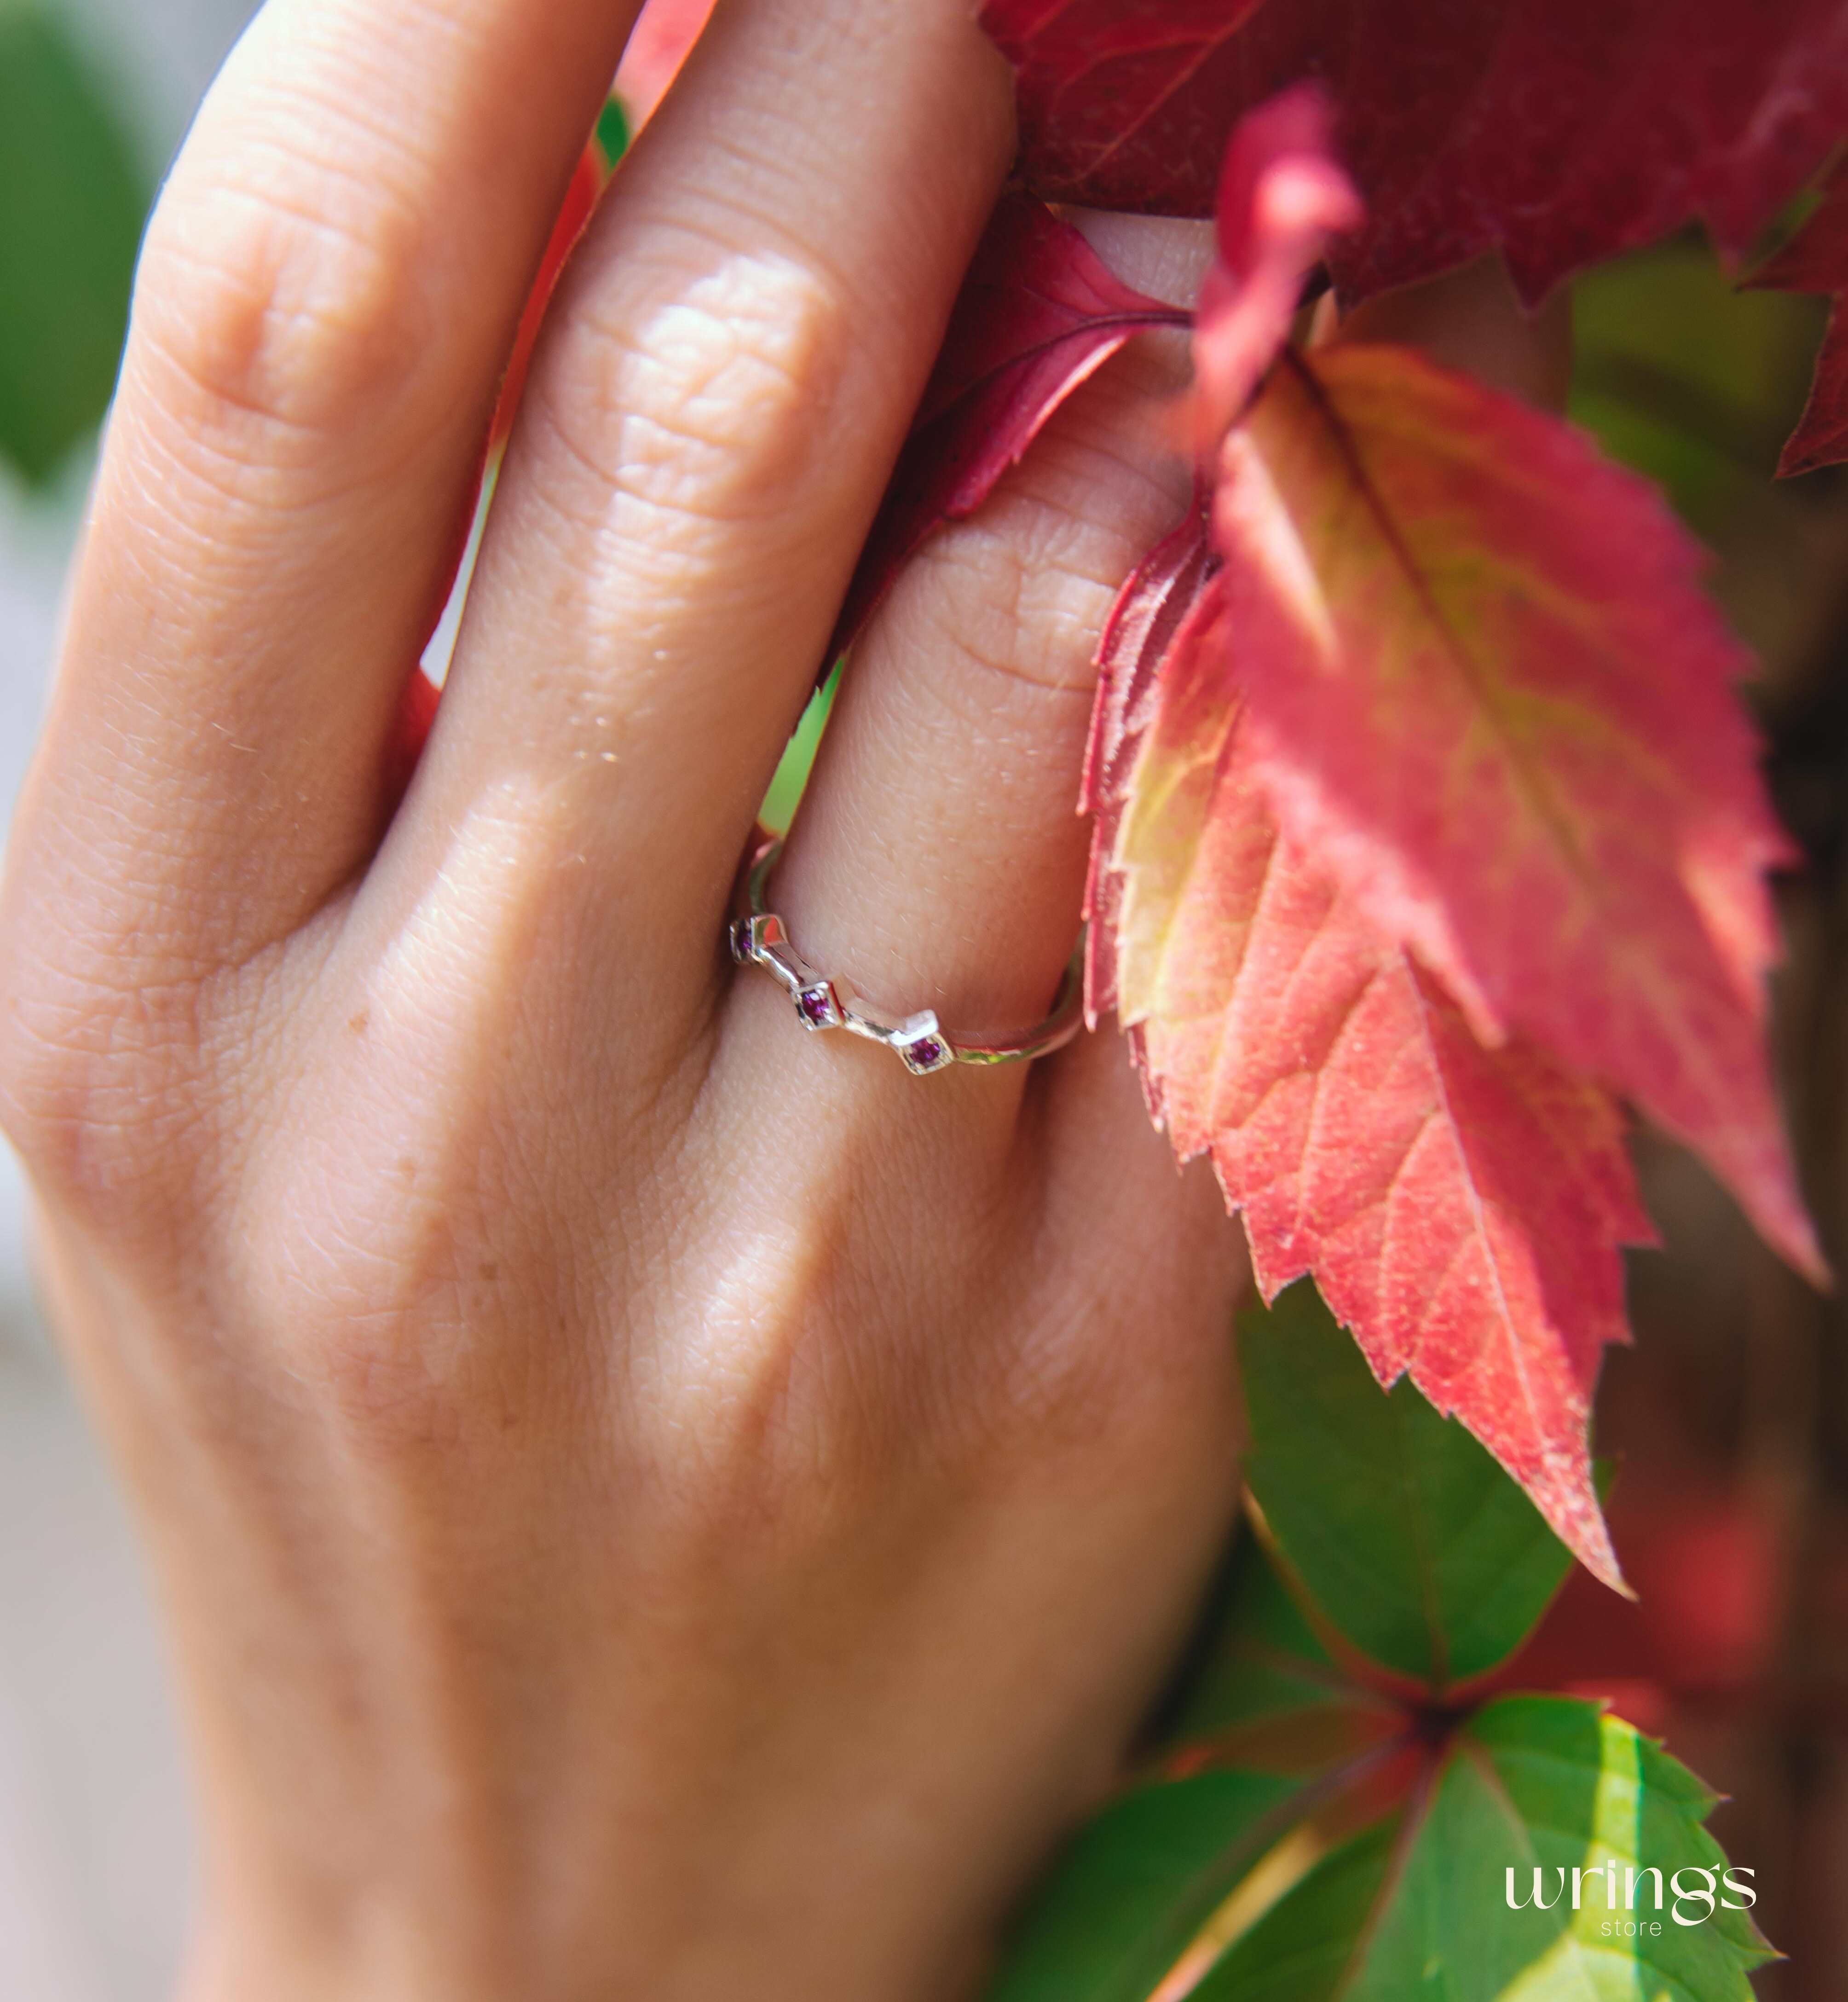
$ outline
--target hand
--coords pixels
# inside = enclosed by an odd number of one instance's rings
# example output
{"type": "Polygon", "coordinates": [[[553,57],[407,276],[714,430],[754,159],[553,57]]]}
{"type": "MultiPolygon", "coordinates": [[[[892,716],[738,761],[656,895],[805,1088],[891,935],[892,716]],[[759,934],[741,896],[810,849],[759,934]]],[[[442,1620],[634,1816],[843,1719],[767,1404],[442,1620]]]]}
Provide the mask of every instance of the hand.
{"type": "MultiPolygon", "coordinates": [[[[511,448],[448,691],[412,792],[382,828],[381,774],[409,659],[445,566],[525,291],[635,0],[272,0],[215,89],[152,225],[46,739],[12,841],[0,923],[0,1110],[41,1191],[48,1287],[158,1554],[207,1808],[210,1899],[191,1988],[198,1998],[940,1998],[968,1986],[1007,1903],[1061,1829],[1106,1785],[1187,1623],[1237,1492],[1229,1318],[1243,1267],[1210,1176],[1176,1174],[1112,1034],[1034,1066],[915,1079],[869,1045],[803,1034],[772,982],[720,954],[732,878],[1013,146],[1006,74],[959,0],[732,0],[621,175],[567,279],[511,448]]],[[[1073,813],[1094,640],[1114,585],[1183,504],[1145,413],[1175,356],[1148,353],[1107,371],[978,520],[935,542],[860,646],[776,894],[806,953],[873,996],[978,1030],[1042,1013],[1073,944],[1086,832],[1073,813]]],[[[1132,282],[1187,297],[1193,232],[1118,222],[1105,248],[1132,282]]]]}

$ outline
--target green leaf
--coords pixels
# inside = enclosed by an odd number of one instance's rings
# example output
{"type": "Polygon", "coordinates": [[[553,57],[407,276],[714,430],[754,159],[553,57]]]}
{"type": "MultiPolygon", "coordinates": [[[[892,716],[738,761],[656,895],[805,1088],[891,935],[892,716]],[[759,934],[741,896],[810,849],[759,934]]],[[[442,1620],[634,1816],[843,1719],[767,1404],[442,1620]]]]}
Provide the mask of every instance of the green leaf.
{"type": "Polygon", "coordinates": [[[1274,1833],[1277,1811],[1299,1790],[1291,1781],[1248,1773],[1216,1771],[1176,1783],[1142,1788],[1113,1805],[1079,1837],[1024,1916],[987,2002],[1142,2002],[1274,1833]]]}
{"type": "Polygon", "coordinates": [[[49,478],[68,450],[100,420],[113,389],[145,208],[144,192],[123,135],[60,23],[36,5],[0,5],[0,453],[34,483],[49,478]]]}
{"type": "Polygon", "coordinates": [[[1453,1734],[1422,1808],[1384,1819],[1332,1851],[1233,1946],[1194,1993],[1204,2002],[1751,2002],[1748,1970],[1773,1956],[1728,1885],[1726,1859],[1702,1826],[1714,1798],[1680,1765],[1627,1723],[1571,1698],[1525,1696],[1494,1702],[1453,1734]],[[1534,1903],[1536,1868],[1545,1909],[1534,1903]]]}
{"type": "Polygon", "coordinates": [[[1407,1718],[1396,1704],[1354,1687],[1327,1655],[1253,1537],[1243,1538],[1230,1568],[1202,1664],[1181,1696],[1165,1742],[1175,1747],[1166,1763],[1172,1783],[1143,1787],[1114,1805],[1073,1844],[1027,1914],[990,2002],[1142,2002],[1263,1858],[1319,1806],[1344,1796],[1358,1774],[1378,1767],[1369,1754],[1406,1738],[1407,1718]]]}
{"type": "Polygon", "coordinates": [[[1338,1847],[1247,1933],[1193,1993],[1195,2002],[1324,2002],[1350,1993],[1342,1984],[1388,1878],[1400,1819],[1396,1814],[1338,1847]]]}
{"type": "Polygon", "coordinates": [[[1224,1571],[1205,1639],[1162,1728],[1166,1783],[1144,1786],[1115,1804],[1072,1845],[1026,1914],[987,2002],[1749,2002],[1749,1970],[1771,1955],[1737,1893],[1751,1875],[1734,1873],[1703,1826],[1714,1797],[1655,1743],[1592,1704],[1557,1696],[1505,1696],[1476,1707],[1439,1692],[1503,1659],[1533,1624],[1568,1566],[1564,1550],[1487,1453],[1408,1388],[1385,1395],[1311,1290],[1300,1288],[1243,1324],[1253,1483],[1271,1543],[1247,1537],[1224,1571]],[[1333,1631],[1424,1686],[1424,1697],[1358,1685],[1333,1631]]]}
{"type": "Polygon", "coordinates": [[[1200,1665],[1183,1691],[1163,1735],[1165,1742],[1180,1747],[1173,1762],[1185,1770],[1190,1760],[1207,1757],[1244,1769],[1291,1774],[1307,1780],[1403,1733],[1406,1719],[1400,1705],[1355,1686],[1330,1658],[1254,1538],[1246,1536],[1236,1554],[1223,1603],[1200,1665]]]}
{"type": "Polygon", "coordinates": [[[1496,1667],[1525,1639],[1564,1580],[1572,1561],[1521,1490],[1459,1422],[1440,1417],[1407,1379],[1383,1393],[1357,1348],[1306,1281],[1287,1289],[1269,1310],[1255,1306],[1240,1317],[1240,1352],[1251,1441],[1247,1481],[1267,1532],[1291,1572],[1329,1626],[1372,1660],[1440,1693],[1496,1667]]]}

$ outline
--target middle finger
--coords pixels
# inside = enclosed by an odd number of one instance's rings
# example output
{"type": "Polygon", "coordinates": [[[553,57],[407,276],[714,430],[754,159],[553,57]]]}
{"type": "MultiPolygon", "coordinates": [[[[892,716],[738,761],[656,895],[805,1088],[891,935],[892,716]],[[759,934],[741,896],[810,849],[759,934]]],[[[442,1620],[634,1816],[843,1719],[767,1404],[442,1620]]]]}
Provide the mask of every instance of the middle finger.
{"type": "Polygon", "coordinates": [[[682,82],[626,165],[564,290],[512,445],[441,717],[384,878],[392,905],[427,894],[460,825],[487,814],[531,877],[575,987],[612,1000],[641,982],[662,1026],[710,994],[718,927],[738,853],[779,752],[811,685],[844,586],[933,355],[957,285],[1007,162],[1013,137],[1007,74],[962,0],[744,0],[721,12],[682,82]]]}

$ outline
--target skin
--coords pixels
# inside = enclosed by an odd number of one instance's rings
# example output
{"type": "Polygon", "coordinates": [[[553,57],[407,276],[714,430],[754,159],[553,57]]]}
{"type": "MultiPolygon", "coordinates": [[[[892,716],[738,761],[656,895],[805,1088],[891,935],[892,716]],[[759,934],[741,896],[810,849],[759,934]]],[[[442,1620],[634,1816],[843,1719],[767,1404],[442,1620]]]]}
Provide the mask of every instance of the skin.
{"type": "MultiPolygon", "coordinates": [[[[208,1834],[207,1888],[189,2000],[950,1997],[976,1983],[1002,1916],[1056,1836],[1107,1789],[1187,1627],[1236,1502],[1238,1424],[1228,1327],[1246,1267],[1210,1177],[1176,1171],[1113,1034],[1034,1066],[914,1079],[869,1045],[802,1034],[775,985],[720,953],[734,871],[1013,148],[1008,77],[961,0],[730,0],[629,161],[567,275],[530,381],[440,719],[408,797],[382,826],[378,780],[407,664],[434,597],[531,272],[636,9],[608,0],[271,0],[212,93],[152,225],[46,737],[14,831],[0,911],[0,1113],[40,1191],[47,1289],[154,1549],[186,1697],[208,1834]]],[[[1090,385],[988,507],[912,565],[857,653],[776,895],[804,951],[871,995],[976,1031],[1042,1013],[1074,942],[1087,833],[1073,813],[1097,630],[1118,581],[1177,514],[1186,485],[1149,413],[1185,356],[1148,341],[1090,385]]],[[[1187,298],[1204,253],[1192,228],[1101,219],[1097,241],[1130,281],[1187,298]]]]}

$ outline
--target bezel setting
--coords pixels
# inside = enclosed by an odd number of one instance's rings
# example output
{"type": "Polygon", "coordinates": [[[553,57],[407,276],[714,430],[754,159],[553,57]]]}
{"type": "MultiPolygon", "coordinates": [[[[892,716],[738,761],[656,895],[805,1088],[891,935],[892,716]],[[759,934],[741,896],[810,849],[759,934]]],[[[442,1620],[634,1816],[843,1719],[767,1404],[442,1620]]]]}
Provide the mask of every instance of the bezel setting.
{"type": "Polygon", "coordinates": [[[748,865],[740,892],[741,909],[727,930],[727,941],[734,961],[762,967],[783,987],[806,1032],[842,1031],[893,1051],[912,1076],[929,1076],[959,1064],[987,1066],[1030,1061],[1065,1047],[1083,1027],[1083,941],[1072,957],[1051,1013],[1032,1027],[1014,1035],[952,1040],[932,1010],[901,1017],[873,1005],[852,989],[828,978],[797,951],[780,916],[766,908],[766,885],[782,850],[779,839],[765,841],[748,865]]]}
{"type": "Polygon", "coordinates": [[[844,1027],[846,1015],[838,992],[832,980],[822,979],[805,983],[798,988],[793,996],[796,1011],[805,1029],[814,1033],[844,1027]]]}
{"type": "Polygon", "coordinates": [[[737,919],[730,926],[730,938],[732,956],[739,964],[755,962],[769,964],[773,948],[788,948],[787,934],[780,917],[773,913],[753,913],[737,919]]]}
{"type": "Polygon", "coordinates": [[[935,1013],[928,1012],[905,1022],[893,1043],[907,1069],[914,1075],[927,1076],[950,1066],[956,1060],[954,1048],[941,1029],[935,1013]]]}

